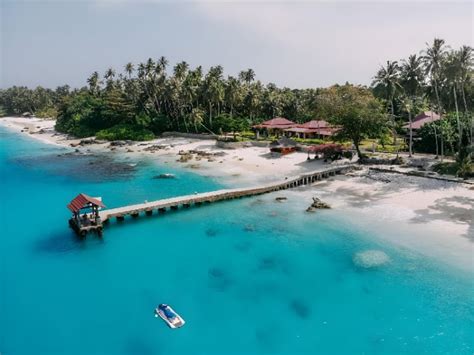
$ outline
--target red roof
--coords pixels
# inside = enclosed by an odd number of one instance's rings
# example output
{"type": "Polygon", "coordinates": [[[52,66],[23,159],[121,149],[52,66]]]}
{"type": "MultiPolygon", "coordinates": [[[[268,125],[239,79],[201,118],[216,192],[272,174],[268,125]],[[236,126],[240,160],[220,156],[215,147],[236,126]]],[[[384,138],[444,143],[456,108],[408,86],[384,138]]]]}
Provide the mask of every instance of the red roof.
{"type": "Polygon", "coordinates": [[[301,133],[314,133],[325,136],[331,136],[340,129],[336,127],[317,128],[303,128],[299,126],[300,127],[295,127],[287,129],[284,130],[288,132],[301,133]]]}
{"type": "Polygon", "coordinates": [[[88,206],[93,205],[101,207],[106,207],[101,201],[97,199],[81,193],[72,200],[67,206],[72,212],[77,212],[83,208],[86,207],[90,207],[88,206]]]}
{"type": "Polygon", "coordinates": [[[292,127],[296,125],[296,123],[285,118],[281,117],[276,117],[270,120],[266,121],[265,121],[260,124],[253,126],[255,128],[278,128],[283,129],[292,127]]]}
{"type": "Polygon", "coordinates": [[[273,126],[278,125],[293,125],[296,123],[294,122],[282,117],[276,117],[272,119],[261,123],[261,125],[269,125],[273,126]]]}
{"type": "MultiPolygon", "coordinates": [[[[440,119],[440,117],[437,113],[430,111],[425,111],[427,112],[423,112],[415,117],[412,121],[412,129],[420,129],[424,124],[436,121],[440,119]]],[[[409,129],[410,127],[409,123],[408,123],[403,126],[403,128],[409,129]]]]}
{"type": "Polygon", "coordinates": [[[431,118],[435,121],[440,119],[440,116],[436,113],[432,111],[425,111],[418,115],[413,119],[414,122],[422,119],[431,118]]]}
{"type": "Polygon", "coordinates": [[[303,124],[298,125],[298,127],[302,128],[315,129],[323,128],[327,128],[331,126],[327,121],[321,120],[312,120],[303,124]]]}
{"type": "Polygon", "coordinates": [[[318,131],[317,129],[313,129],[300,127],[292,127],[294,128],[285,129],[285,131],[297,133],[317,133],[318,131]]]}

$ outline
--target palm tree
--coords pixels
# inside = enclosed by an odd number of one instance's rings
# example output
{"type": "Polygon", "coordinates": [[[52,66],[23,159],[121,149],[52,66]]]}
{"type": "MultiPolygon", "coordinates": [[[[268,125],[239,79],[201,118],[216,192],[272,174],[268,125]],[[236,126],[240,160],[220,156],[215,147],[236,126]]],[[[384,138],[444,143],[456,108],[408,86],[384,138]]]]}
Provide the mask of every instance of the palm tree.
{"type": "Polygon", "coordinates": [[[209,107],[209,123],[212,129],[212,109],[214,105],[217,105],[217,114],[220,115],[220,103],[222,102],[224,90],[223,89],[222,76],[223,70],[222,66],[218,65],[210,68],[205,80],[204,87],[204,94],[207,99],[209,107]]]}
{"type": "Polygon", "coordinates": [[[106,80],[113,79],[115,76],[115,70],[112,68],[110,68],[105,72],[104,77],[106,80]]]}
{"type": "Polygon", "coordinates": [[[460,60],[460,56],[458,52],[454,51],[447,54],[442,64],[443,75],[446,80],[446,85],[452,89],[454,101],[455,106],[456,118],[458,133],[458,152],[460,151],[462,143],[462,135],[463,135],[461,123],[459,115],[459,111],[457,93],[458,87],[461,86],[461,81],[462,71],[460,60]]]}
{"type": "MultiPolygon", "coordinates": [[[[445,54],[445,42],[443,39],[435,38],[431,46],[427,43],[428,48],[424,52],[423,58],[425,66],[425,73],[429,76],[431,84],[434,90],[437,106],[437,110],[441,120],[442,118],[442,107],[439,92],[439,84],[441,73],[441,68],[442,64],[445,54]]],[[[444,154],[444,139],[441,133],[441,160],[443,160],[444,154]]]]}
{"type": "Polygon", "coordinates": [[[391,112],[392,129],[393,139],[394,144],[396,144],[395,118],[394,107],[394,102],[395,96],[397,92],[400,88],[399,77],[399,67],[397,61],[387,61],[386,66],[382,66],[377,73],[372,84],[373,85],[381,86],[385,91],[386,95],[386,99],[390,106],[391,112]]]}
{"type": "Polygon", "coordinates": [[[130,79],[132,74],[134,70],[134,66],[133,63],[130,62],[125,65],[125,71],[128,75],[129,80],[130,79]]]}
{"type": "Polygon", "coordinates": [[[183,80],[187,73],[189,68],[189,64],[184,61],[181,62],[176,64],[174,68],[174,74],[175,78],[181,81],[183,80]]]}
{"type": "Polygon", "coordinates": [[[99,90],[99,84],[100,86],[99,77],[99,73],[96,71],[91,74],[91,75],[87,80],[90,90],[93,94],[97,94],[99,90]]]}
{"type": "Polygon", "coordinates": [[[239,81],[235,78],[231,76],[229,76],[226,83],[225,90],[225,98],[230,107],[230,116],[233,117],[234,111],[235,106],[241,101],[241,89],[239,81]]]}
{"type": "Polygon", "coordinates": [[[198,128],[197,127],[203,124],[204,118],[204,112],[201,110],[197,108],[195,108],[189,113],[188,118],[189,122],[190,122],[194,125],[195,131],[196,132],[198,132],[198,128]]]}
{"type": "Polygon", "coordinates": [[[458,52],[458,60],[460,67],[460,87],[463,100],[465,115],[467,116],[469,124],[469,128],[470,142],[471,146],[474,146],[474,121],[471,117],[471,114],[468,107],[466,98],[465,91],[466,84],[471,81],[471,76],[473,72],[473,51],[472,47],[466,46],[462,46],[458,52]]]}
{"type": "Polygon", "coordinates": [[[415,102],[419,97],[424,79],[422,64],[422,59],[415,54],[409,56],[408,60],[403,60],[402,63],[400,75],[400,83],[404,91],[404,96],[403,105],[409,116],[409,156],[412,156],[413,139],[412,120],[412,115],[415,102]]]}
{"type": "Polygon", "coordinates": [[[158,60],[158,66],[161,70],[162,71],[164,72],[165,71],[168,64],[168,60],[163,56],[161,56],[158,60]]]}
{"type": "Polygon", "coordinates": [[[254,69],[249,68],[249,69],[242,71],[239,74],[239,79],[243,82],[245,82],[248,87],[255,78],[255,72],[252,70],[254,69]]]}
{"type": "Polygon", "coordinates": [[[109,90],[113,87],[113,79],[115,76],[115,70],[111,68],[110,68],[108,69],[107,69],[104,75],[104,77],[106,80],[107,84],[106,89],[109,90]]]}

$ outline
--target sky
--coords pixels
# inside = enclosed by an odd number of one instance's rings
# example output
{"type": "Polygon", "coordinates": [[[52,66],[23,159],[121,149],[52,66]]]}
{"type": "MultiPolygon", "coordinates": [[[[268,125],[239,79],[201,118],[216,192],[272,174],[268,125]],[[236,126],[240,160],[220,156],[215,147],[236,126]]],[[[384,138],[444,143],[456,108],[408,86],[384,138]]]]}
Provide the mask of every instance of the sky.
{"type": "Polygon", "coordinates": [[[418,52],[436,37],[443,38],[453,49],[465,44],[473,46],[474,1],[452,1],[447,2],[418,0],[407,2],[386,0],[370,1],[349,0],[343,1],[219,1],[101,0],[27,0],[0,0],[0,88],[16,85],[54,87],[65,84],[75,87],[86,86],[86,79],[94,70],[103,74],[109,66],[121,72],[127,62],[137,63],[165,56],[172,65],[184,59],[192,67],[202,65],[204,69],[220,64],[224,67],[225,75],[237,75],[240,70],[252,68],[260,81],[295,88],[323,87],[346,82],[369,85],[377,69],[388,60],[400,60],[418,52]]]}

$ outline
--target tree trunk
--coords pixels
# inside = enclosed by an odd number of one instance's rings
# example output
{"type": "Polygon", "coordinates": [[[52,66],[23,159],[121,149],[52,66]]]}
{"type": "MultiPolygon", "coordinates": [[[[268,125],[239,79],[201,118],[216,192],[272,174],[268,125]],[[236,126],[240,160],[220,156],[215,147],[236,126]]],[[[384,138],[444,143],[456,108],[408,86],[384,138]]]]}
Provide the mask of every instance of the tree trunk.
{"type": "Polygon", "coordinates": [[[463,101],[465,113],[468,114],[469,112],[467,105],[467,103],[465,95],[464,85],[462,82],[461,86],[461,90],[463,101]]]}
{"type": "MultiPolygon", "coordinates": [[[[461,83],[461,90],[463,101],[465,113],[469,121],[469,131],[470,145],[474,147],[474,121],[472,118],[467,106],[467,101],[465,96],[464,83],[461,83]]],[[[472,155],[471,150],[469,153],[469,157],[473,156],[472,155]]]]}
{"type": "Polygon", "coordinates": [[[210,100],[209,102],[209,121],[211,128],[212,126],[212,104],[210,100]]]}
{"type": "Polygon", "coordinates": [[[353,141],[356,151],[358,155],[359,161],[361,160],[363,156],[362,155],[362,154],[360,150],[359,143],[354,141],[353,141]]]}
{"type": "Polygon", "coordinates": [[[393,140],[393,144],[396,145],[397,143],[396,131],[395,126],[395,117],[394,112],[393,97],[391,100],[391,114],[392,128],[393,140]]]}
{"type": "Polygon", "coordinates": [[[454,83],[453,88],[454,99],[456,114],[457,125],[458,131],[458,153],[460,152],[462,144],[462,129],[459,116],[459,111],[458,107],[456,90],[456,86],[454,83]]]}
{"type": "MultiPolygon", "coordinates": [[[[437,85],[437,81],[438,80],[434,79],[434,84],[435,93],[437,101],[438,107],[439,112],[438,113],[440,117],[440,122],[442,125],[442,112],[441,101],[440,101],[438,89],[437,85]]],[[[441,162],[443,162],[444,154],[444,142],[443,133],[441,130],[440,144],[441,142],[441,162]]]]}
{"type": "Polygon", "coordinates": [[[444,158],[444,141],[443,132],[441,129],[440,142],[440,148],[441,158],[441,162],[443,162],[444,158]]]}
{"type": "Polygon", "coordinates": [[[438,138],[437,132],[436,125],[433,125],[434,129],[435,139],[436,155],[436,159],[437,159],[439,155],[438,138]]]}
{"type": "Polygon", "coordinates": [[[408,113],[409,115],[409,157],[412,157],[412,151],[413,137],[412,120],[411,110],[410,109],[408,113]]]}

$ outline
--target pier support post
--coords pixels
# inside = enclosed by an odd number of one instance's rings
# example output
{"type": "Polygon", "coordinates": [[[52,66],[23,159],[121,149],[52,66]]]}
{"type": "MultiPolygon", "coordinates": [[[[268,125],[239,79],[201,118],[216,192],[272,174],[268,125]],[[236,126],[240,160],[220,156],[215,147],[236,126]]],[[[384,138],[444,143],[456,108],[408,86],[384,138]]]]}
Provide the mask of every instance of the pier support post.
{"type": "Polygon", "coordinates": [[[134,219],[135,218],[139,217],[139,212],[135,211],[136,212],[132,212],[131,215],[134,219]]]}
{"type": "Polygon", "coordinates": [[[153,212],[153,210],[151,209],[147,210],[145,212],[147,216],[151,216],[153,212]]]}
{"type": "Polygon", "coordinates": [[[117,221],[124,221],[124,219],[125,219],[123,215],[119,215],[117,216],[116,217],[117,221]]]}
{"type": "Polygon", "coordinates": [[[173,205],[169,207],[172,209],[170,210],[177,210],[178,208],[178,206],[177,205],[173,205]]]}
{"type": "Polygon", "coordinates": [[[159,208],[158,211],[160,213],[165,213],[166,212],[166,208],[159,208]]]}

